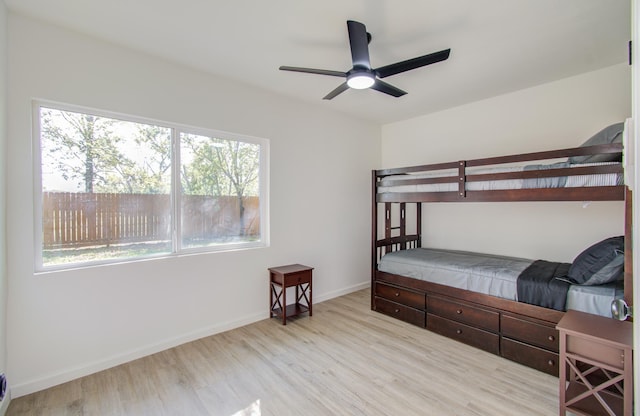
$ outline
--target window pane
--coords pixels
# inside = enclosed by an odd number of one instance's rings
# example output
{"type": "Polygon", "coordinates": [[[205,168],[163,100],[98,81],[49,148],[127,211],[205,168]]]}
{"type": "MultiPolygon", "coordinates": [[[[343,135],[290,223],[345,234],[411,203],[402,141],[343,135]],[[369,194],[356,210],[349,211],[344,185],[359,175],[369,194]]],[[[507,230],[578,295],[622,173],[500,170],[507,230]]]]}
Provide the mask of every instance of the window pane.
{"type": "Polygon", "coordinates": [[[260,200],[259,195],[260,145],[252,143],[191,134],[180,134],[181,176],[181,213],[182,247],[188,248],[213,246],[222,244],[254,242],[260,241],[260,200]]]}
{"type": "Polygon", "coordinates": [[[171,129],[163,127],[119,120],[87,114],[40,107],[40,117],[42,204],[42,248],[43,266],[136,257],[171,252],[171,129]]]}

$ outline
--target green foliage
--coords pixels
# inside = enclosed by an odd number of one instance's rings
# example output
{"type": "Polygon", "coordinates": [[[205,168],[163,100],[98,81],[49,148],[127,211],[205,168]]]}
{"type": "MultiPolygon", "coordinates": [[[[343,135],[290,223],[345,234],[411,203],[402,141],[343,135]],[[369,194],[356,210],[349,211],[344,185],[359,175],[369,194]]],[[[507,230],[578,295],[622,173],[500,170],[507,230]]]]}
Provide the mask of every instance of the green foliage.
{"type": "Polygon", "coordinates": [[[115,162],[122,159],[123,155],[118,150],[117,145],[122,139],[112,132],[113,120],[106,119],[86,114],[74,113],[43,108],[41,116],[43,138],[42,143],[43,149],[51,156],[48,161],[55,171],[59,172],[66,181],[72,180],[76,182],[78,188],[84,188],[84,192],[94,192],[94,186],[104,184],[108,181],[107,175],[108,171],[115,162]]]}
{"type": "Polygon", "coordinates": [[[187,134],[182,134],[181,139],[181,154],[192,161],[182,166],[181,178],[183,193],[190,195],[205,195],[220,196],[233,195],[239,198],[246,196],[257,196],[259,192],[259,176],[260,146],[255,144],[187,134]]]}
{"type": "Polygon", "coordinates": [[[170,194],[171,138],[169,129],[156,126],[138,124],[136,133],[130,146],[136,149],[131,153],[141,158],[137,162],[125,157],[113,163],[108,174],[108,180],[97,188],[98,192],[113,193],[133,193],[156,194],[170,194]]]}
{"type": "Polygon", "coordinates": [[[76,189],[86,192],[143,193],[170,193],[171,144],[170,129],[162,127],[122,121],[86,114],[42,108],[41,118],[43,166],[66,181],[75,182],[76,189]]]}

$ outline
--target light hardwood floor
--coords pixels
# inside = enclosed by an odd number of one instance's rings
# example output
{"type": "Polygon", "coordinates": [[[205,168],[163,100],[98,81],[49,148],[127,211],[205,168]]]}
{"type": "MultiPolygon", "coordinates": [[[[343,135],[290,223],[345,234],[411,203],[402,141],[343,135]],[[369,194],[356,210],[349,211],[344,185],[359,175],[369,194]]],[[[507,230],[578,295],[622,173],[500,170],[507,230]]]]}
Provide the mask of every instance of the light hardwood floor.
{"type": "Polygon", "coordinates": [[[8,410],[8,415],[296,415],[553,415],[558,414],[558,379],[370,310],[369,290],[364,290],[314,305],[314,317],[305,316],[290,320],[285,327],[276,319],[270,319],[193,342],[40,392],[14,399],[8,410]]]}

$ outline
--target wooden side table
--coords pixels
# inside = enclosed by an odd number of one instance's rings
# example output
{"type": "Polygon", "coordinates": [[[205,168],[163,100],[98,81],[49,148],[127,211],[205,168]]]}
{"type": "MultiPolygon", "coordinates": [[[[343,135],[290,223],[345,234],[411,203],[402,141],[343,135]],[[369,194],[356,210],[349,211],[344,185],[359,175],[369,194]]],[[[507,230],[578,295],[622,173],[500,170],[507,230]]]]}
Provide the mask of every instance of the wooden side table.
{"type": "Polygon", "coordinates": [[[293,264],[291,265],[269,268],[270,274],[270,305],[271,317],[282,317],[282,325],[286,325],[287,317],[292,317],[307,312],[312,316],[312,272],[313,268],[299,264],[293,264]],[[295,285],[295,294],[296,298],[295,303],[287,306],[286,296],[287,288],[295,285]]]}
{"type": "Polygon", "coordinates": [[[569,411],[579,415],[632,415],[633,402],[632,351],[633,339],[631,322],[621,321],[576,311],[569,309],[557,325],[560,335],[560,378],[559,393],[560,415],[564,416],[569,411]]]}

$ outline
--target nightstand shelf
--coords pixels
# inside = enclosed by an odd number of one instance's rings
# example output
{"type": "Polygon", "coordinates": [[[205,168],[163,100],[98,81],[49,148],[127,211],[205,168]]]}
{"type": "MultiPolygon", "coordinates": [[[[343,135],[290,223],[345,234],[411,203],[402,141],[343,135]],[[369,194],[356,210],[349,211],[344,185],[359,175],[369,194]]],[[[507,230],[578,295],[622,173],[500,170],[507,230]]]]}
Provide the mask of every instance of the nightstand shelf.
{"type": "MultiPolygon", "coordinates": [[[[288,305],[285,309],[285,316],[290,317],[295,316],[309,311],[309,308],[303,305],[297,303],[288,305]]],[[[272,317],[276,316],[282,318],[283,316],[282,312],[282,308],[278,307],[272,310],[272,317]]]]}
{"type": "MultiPolygon", "coordinates": [[[[575,414],[588,416],[601,414],[605,415],[608,413],[602,413],[603,408],[600,402],[592,395],[588,395],[583,399],[578,401],[574,404],[566,407],[567,409],[575,414]]],[[[600,392],[600,396],[613,412],[616,415],[623,415],[623,399],[619,396],[605,390],[600,392]]],[[[569,382],[566,391],[566,397],[570,397],[574,398],[589,391],[589,388],[583,384],[578,382],[569,382]]]]}

